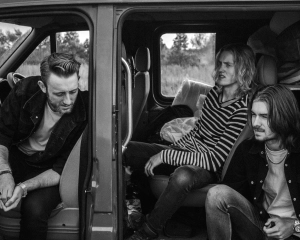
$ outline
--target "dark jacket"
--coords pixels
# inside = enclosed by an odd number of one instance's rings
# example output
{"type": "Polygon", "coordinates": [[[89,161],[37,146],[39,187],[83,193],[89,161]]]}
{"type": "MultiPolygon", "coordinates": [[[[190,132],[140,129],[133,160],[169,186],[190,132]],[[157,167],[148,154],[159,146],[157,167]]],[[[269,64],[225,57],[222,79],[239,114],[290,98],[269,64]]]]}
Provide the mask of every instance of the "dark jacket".
{"type": "MultiPolygon", "coordinates": [[[[266,221],[269,217],[268,213],[263,208],[262,204],[264,193],[262,187],[268,171],[268,164],[265,153],[265,143],[252,140],[246,140],[239,145],[235,152],[222,184],[226,184],[240,193],[249,200],[252,204],[258,208],[262,220],[266,221]]],[[[285,161],[285,176],[293,205],[298,218],[300,218],[300,143],[288,153],[287,159],[285,161]]]]}
{"type": "MultiPolygon", "coordinates": [[[[37,83],[41,78],[38,76],[24,78],[13,88],[0,109],[0,144],[10,149],[12,145],[18,145],[32,135],[39,125],[44,113],[44,109],[47,99],[46,94],[41,91],[37,83]]],[[[84,129],[87,123],[88,92],[83,92],[79,91],[71,114],[64,114],[54,128],[49,138],[45,151],[34,154],[27,160],[28,164],[40,168],[51,168],[58,173],[61,174],[65,163],[71,151],[84,129]]]]}

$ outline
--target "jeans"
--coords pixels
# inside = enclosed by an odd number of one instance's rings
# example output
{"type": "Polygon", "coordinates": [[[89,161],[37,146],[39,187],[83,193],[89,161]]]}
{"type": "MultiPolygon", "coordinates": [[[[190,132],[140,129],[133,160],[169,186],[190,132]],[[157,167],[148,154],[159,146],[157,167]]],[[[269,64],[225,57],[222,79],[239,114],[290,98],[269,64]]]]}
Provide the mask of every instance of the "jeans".
{"type": "MultiPolygon", "coordinates": [[[[25,198],[22,198],[21,205],[21,210],[20,233],[19,239],[24,240],[46,240],[47,236],[48,222],[51,212],[61,201],[59,191],[59,186],[57,185],[55,186],[37,189],[29,192],[25,198]]],[[[47,170],[48,169],[42,168],[37,168],[27,165],[26,161],[29,157],[20,151],[14,145],[9,153],[9,160],[15,182],[17,184],[24,181],[34,177],[38,175],[47,170]]]]}
{"type": "MultiPolygon", "coordinates": [[[[163,229],[165,224],[183,203],[186,197],[191,190],[201,188],[211,183],[215,183],[217,180],[217,175],[202,168],[190,165],[186,165],[178,167],[165,164],[162,164],[154,169],[154,175],[170,175],[169,181],[167,187],[157,201],[153,210],[147,217],[147,223],[154,231],[158,232],[163,229]]],[[[172,148],[180,151],[184,150],[174,146],[168,146],[135,142],[130,142],[124,156],[125,165],[130,166],[132,170],[143,170],[145,165],[149,158],[163,150],[172,148]]]]}
{"type": "MultiPolygon", "coordinates": [[[[248,200],[239,193],[226,185],[219,185],[210,189],[207,195],[206,204],[205,203],[206,211],[207,231],[209,240],[220,240],[218,239],[229,240],[233,239],[236,240],[270,240],[274,238],[268,238],[263,231],[264,223],[260,220],[258,211],[248,200]]],[[[295,239],[300,239],[295,236],[292,236],[286,239],[292,240],[295,239]]]]}

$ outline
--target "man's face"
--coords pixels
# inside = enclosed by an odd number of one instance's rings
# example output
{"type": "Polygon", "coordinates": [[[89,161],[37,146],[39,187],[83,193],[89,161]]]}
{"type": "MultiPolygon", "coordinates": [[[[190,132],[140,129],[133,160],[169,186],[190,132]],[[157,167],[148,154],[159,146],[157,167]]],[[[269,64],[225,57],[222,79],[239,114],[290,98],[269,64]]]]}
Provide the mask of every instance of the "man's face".
{"type": "Polygon", "coordinates": [[[217,78],[216,83],[220,86],[224,87],[229,86],[235,85],[238,86],[238,84],[235,75],[235,66],[234,59],[233,55],[229,52],[227,51],[223,51],[225,52],[222,52],[219,58],[217,63],[219,68],[218,67],[217,78]]]}
{"type": "Polygon", "coordinates": [[[78,75],[75,73],[68,77],[60,77],[52,73],[51,73],[47,81],[47,86],[44,85],[43,82],[39,81],[39,85],[42,91],[47,94],[48,103],[52,111],[56,112],[62,115],[67,113],[71,113],[78,94],[78,75]]]}
{"type": "Polygon", "coordinates": [[[252,117],[252,123],[254,135],[256,140],[260,141],[264,141],[277,140],[277,137],[275,133],[270,129],[269,124],[268,117],[269,113],[268,108],[266,103],[261,101],[254,101],[252,107],[251,113],[252,117]]]}

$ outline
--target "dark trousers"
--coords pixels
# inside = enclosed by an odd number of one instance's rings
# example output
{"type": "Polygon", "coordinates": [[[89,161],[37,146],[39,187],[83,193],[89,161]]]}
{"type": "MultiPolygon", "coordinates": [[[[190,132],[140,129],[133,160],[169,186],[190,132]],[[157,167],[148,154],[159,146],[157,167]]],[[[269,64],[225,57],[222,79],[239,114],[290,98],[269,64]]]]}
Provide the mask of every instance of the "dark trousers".
{"type": "MultiPolygon", "coordinates": [[[[22,198],[21,205],[20,235],[19,239],[24,240],[46,240],[47,234],[48,224],[48,220],[50,216],[51,212],[61,201],[59,191],[59,186],[57,186],[42,188],[29,192],[25,198],[22,198]]],[[[49,169],[45,168],[38,168],[30,166],[25,162],[29,157],[20,151],[19,151],[17,147],[13,147],[9,152],[9,160],[12,170],[14,179],[16,184],[23,182],[40,174],[49,169]]]]}
{"type": "MultiPolygon", "coordinates": [[[[149,215],[147,219],[147,224],[154,230],[158,232],[163,228],[168,219],[170,219],[182,204],[191,190],[201,188],[211,183],[215,183],[217,180],[217,175],[202,168],[190,165],[186,165],[178,167],[165,164],[162,164],[154,169],[154,175],[170,175],[169,181],[167,187],[157,201],[153,210],[149,215]]],[[[130,166],[133,171],[143,171],[145,165],[149,158],[165,149],[176,148],[176,150],[183,151],[183,150],[177,147],[137,142],[130,142],[124,154],[125,165],[130,166]]]]}

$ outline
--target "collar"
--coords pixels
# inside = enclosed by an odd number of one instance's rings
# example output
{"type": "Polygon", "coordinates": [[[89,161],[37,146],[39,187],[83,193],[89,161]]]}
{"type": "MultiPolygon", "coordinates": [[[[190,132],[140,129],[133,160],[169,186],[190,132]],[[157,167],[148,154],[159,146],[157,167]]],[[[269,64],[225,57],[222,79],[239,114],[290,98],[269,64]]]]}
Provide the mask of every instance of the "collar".
{"type": "MultiPolygon", "coordinates": [[[[27,100],[23,107],[23,109],[31,113],[32,114],[37,114],[43,112],[47,99],[47,97],[45,93],[40,90],[38,90],[32,97],[27,100]]],[[[85,121],[86,119],[86,110],[83,98],[82,93],[79,89],[78,91],[78,95],[74,105],[72,113],[68,115],[72,117],[76,122],[85,121]]]]}
{"type": "MultiPolygon", "coordinates": [[[[256,141],[253,136],[252,143],[253,141],[253,144],[249,151],[250,154],[257,154],[262,151],[264,152],[265,150],[265,142],[256,141]]],[[[300,143],[299,145],[298,143],[296,147],[292,147],[291,152],[298,153],[300,152],[300,143]]]]}

